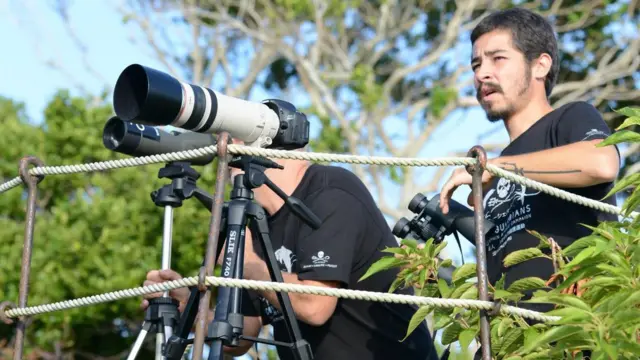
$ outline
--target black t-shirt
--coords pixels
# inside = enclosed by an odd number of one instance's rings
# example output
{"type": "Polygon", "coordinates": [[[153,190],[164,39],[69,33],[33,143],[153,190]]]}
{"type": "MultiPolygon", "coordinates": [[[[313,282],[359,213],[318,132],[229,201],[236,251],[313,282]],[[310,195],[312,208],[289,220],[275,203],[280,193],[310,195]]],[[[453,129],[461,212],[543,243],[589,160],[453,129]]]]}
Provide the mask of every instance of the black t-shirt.
{"type": "MultiPolygon", "coordinates": [[[[485,217],[492,220],[496,226],[494,230],[486,236],[487,252],[487,261],[489,280],[494,285],[505,272],[505,288],[516,280],[531,276],[537,276],[547,280],[554,272],[551,260],[541,258],[530,260],[508,268],[502,266],[505,256],[515,251],[536,246],[540,243],[537,238],[529,234],[526,230],[533,230],[553,239],[563,248],[580,238],[589,235],[592,231],[580,224],[597,226],[599,222],[617,220],[616,215],[602,212],[582,205],[576,204],[514,182],[498,176],[484,194],[485,217]]],[[[507,146],[502,152],[503,157],[535,152],[583,141],[606,138],[610,134],[610,130],[597,110],[591,105],[585,102],[573,102],[558,108],[543,117],[507,146]]],[[[563,190],[585,197],[600,201],[612,187],[612,182],[581,188],[567,188],[563,190]]],[[[604,201],[615,206],[615,196],[604,201]]],[[[529,304],[527,308],[536,308],[529,304]]]]}
{"type": "MultiPolygon", "coordinates": [[[[332,281],[340,282],[343,288],[381,292],[387,292],[397,273],[397,269],[381,272],[361,282],[357,281],[375,261],[388,254],[380,252],[384,248],[398,246],[384,218],[364,184],[352,173],[339,167],[312,164],[308,169],[292,195],[303,201],[323,222],[318,231],[310,228],[285,206],[269,218],[270,233],[275,255],[282,272],[297,273],[300,280],[332,281]]],[[[298,321],[303,338],[310,344],[315,360],[364,360],[371,359],[436,360],[437,356],[432,339],[424,322],[405,340],[401,342],[407,331],[410,319],[418,308],[409,305],[346,299],[339,298],[336,309],[330,319],[321,326],[314,326],[298,321]]],[[[244,291],[245,296],[250,295],[252,300],[243,298],[243,313],[248,316],[262,316],[264,323],[273,325],[275,341],[290,342],[285,323],[280,312],[263,298],[250,291],[244,291]]],[[[293,358],[292,353],[288,348],[278,347],[280,360],[293,358]]],[[[253,236],[254,248],[259,257],[264,258],[258,240],[253,236]]],[[[397,293],[413,294],[411,290],[398,290],[397,293]]]]}

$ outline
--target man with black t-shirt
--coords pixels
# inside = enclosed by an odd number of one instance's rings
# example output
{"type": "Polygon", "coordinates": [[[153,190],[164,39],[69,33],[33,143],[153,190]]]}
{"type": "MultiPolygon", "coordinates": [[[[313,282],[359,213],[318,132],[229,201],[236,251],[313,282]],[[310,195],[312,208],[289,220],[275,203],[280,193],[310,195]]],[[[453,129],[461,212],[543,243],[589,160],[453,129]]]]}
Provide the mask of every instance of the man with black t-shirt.
{"type": "MultiPolygon", "coordinates": [[[[398,245],[389,227],[366,187],[354,174],[340,167],[319,165],[297,160],[273,159],[284,166],[284,170],[268,169],[264,173],[286,193],[303,201],[322,221],[321,227],[315,231],[284,206],[282,199],[265,186],[254,190],[255,199],[269,215],[268,221],[273,249],[285,282],[289,283],[380,292],[387,292],[398,273],[397,269],[380,272],[362,281],[358,281],[376,260],[383,256],[382,249],[398,245]]],[[[432,339],[424,321],[407,339],[403,340],[417,307],[410,305],[343,299],[327,296],[288,293],[304,339],[310,343],[315,360],[383,360],[392,359],[415,360],[438,360],[432,339]]],[[[277,298],[273,291],[243,291],[244,335],[256,337],[262,325],[272,324],[276,341],[290,342],[277,298]]],[[[271,281],[261,248],[247,228],[245,255],[244,279],[271,281]]],[[[144,285],[178,279],[180,275],[170,270],[148,272],[144,285]]],[[[188,300],[188,289],[172,290],[171,296],[179,300],[182,308],[188,300]]],[[[252,344],[244,341],[240,348],[226,350],[233,355],[243,355],[252,344]]],[[[292,359],[293,355],[290,349],[278,347],[280,360],[292,359]]],[[[412,290],[397,290],[398,293],[413,294],[412,290]]],[[[241,171],[232,168],[232,177],[241,171]]],[[[147,300],[143,300],[143,309],[148,306],[147,300]]],[[[152,293],[148,298],[161,295],[152,293]]]]}
{"type": "MultiPolygon", "coordinates": [[[[532,179],[592,199],[601,200],[610,190],[619,170],[619,155],[615,146],[595,147],[610,134],[610,130],[595,107],[586,102],[572,102],[554,109],[549,105],[548,98],[557,79],[559,68],[557,42],[551,25],[540,16],[528,10],[515,8],[494,13],[481,21],[470,35],[473,48],[471,63],[478,100],[491,122],[503,121],[511,141],[498,158],[488,160],[489,163],[532,179]]],[[[533,276],[549,279],[554,272],[551,260],[539,258],[505,269],[502,262],[506,255],[518,250],[537,246],[540,241],[525,230],[534,230],[552,238],[563,248],[577,239],[590,234],[590,230],[580,224],[596,225],[601,221],[616,220],[616,216],[566,201],[503,178],[497,178],[485,170],[483,177],[485,215],[496,224],[495,230],[486,236],[489,283],[494,284],[505,274],[505,288],[518,279],[533,276]]],[[[440,196],[442,212],[448,212],[447,203],[455,189],[461,185],[471,185],[472,179],[465,169],[457,169],[444,186],[440,196]]],[[[550,308],[531,304],[519,305],[544,312],[550,308]]],[[[615,205],[615,198],[609,198],[605,202],[615,205]]],[[[473,206],[471,193],[469,203],[473,206]]]]}

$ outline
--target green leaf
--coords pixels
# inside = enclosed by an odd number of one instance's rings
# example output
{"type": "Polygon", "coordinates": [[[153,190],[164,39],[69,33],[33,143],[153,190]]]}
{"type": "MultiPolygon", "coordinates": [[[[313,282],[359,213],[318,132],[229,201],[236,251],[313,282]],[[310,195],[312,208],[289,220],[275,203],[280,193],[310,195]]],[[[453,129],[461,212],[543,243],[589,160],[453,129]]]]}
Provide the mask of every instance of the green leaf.
{"type": "MultiPolygon", "coordinates": [[[[640,208],[640,186],[638,186],[633,192],[625,201],[622,207],[623,209],[623,213],[625,217],[629,217],[633,211],[634,212],[639,206],[640,208]]],[[[640,219],[640,215],[638,216],[637,216],[636,220],[640,219]]]]}
{"type": "Polygon", "coordinates": [[[615,129],[617,131],[627,127],[636,125],[640,125],[640,116],[630,116],[632,117],[627,118],[624,122],[615,129]]]}
{"type": "Polygon", "coordinates": [[[454,298],[456,299],[463,295],[469,288],[474,287],[477,285],[474,283],[464,283],[460,285],[455,287],[449,296],[450,298],[454,298]]]}
{"type": "Polygon", "coordinates": [[[512,319],[508,317],[504,317],[500,322],[497,329],[497,336],[502,337],[509,328],[514,322],[513,319],[512,319]]]}
{"type": "Polygon", "coordinates": [[[640,117],[640,107],[627,107],[629,106],[622,108],[615,110],[613,110],[617,113],[618,113],[627,117],[640,117]]]}
{"type": "Polygon", "coordinates": [[[439,290],[437,284],[430,283],[426,283],[423,288],[420,292],[420,296],[427,297],[435,297],[438,293],[439,290]]]}
{"type": "Polygon", "coordinates": [[[451,290],[448,285],[444,279],[438,279],[438,286],[440,293],[443,298],[448,298],[450,293],[451,293],[451,290]]]}
{"type": "Polygon", "coordinates": [[[476,334],[478,334],[478,328],[468,328],[470,329],[466,329],[460,333],[459,338],[460,345],[462,349],[467,349],[471,343],[476,337],[476,334]]]}
{"type": "Polygon", "coordinates": [[[579,252],[588,247],[595,246],[599,243],[603,243],[606,241],[597,235],[592,234],[585,237],[579,239],[575,241],[568,246],[563,249],[563,253],[569,257],[573,257],[579,253],[579,252]]]}
{"type": "Polygon", "coordinates": [[[400,241],[401,245],[404,245],[411,249],[417,249],[418,244],[416,240],[415,239],[407,238],[409,239],[404,239],[400,241]]]}
{"type": "Polygon", "coordinates": [[[555,327],[547,331],[542,334],[536,339],[530,343],[525,346],[523,350],[525,352],[530,352],[534,350],[539,346],[543,344],[547,344],[552,343],[573,335],[584,331],[583,327],[577,326],[564,325],[562,326],[555,327]]]}
{"type": "Polygon", "coordinates": [[[624,278],[620,277],[602,276],[598,276],[598,277],[591,279],[584,284],[583,285],[584,288],[599,287],[605,288],[608,287],[620,287],[626,285],[628,285],[628,281],[624,278]]]}
{"type": "Polygon", "coordinates": [[[546,313],[546,315],[553,316],[559,316],[560,319],[552,323],[557,325],[566,324],[573,324],[586,321],[591,319],[592,315],[587,311],[582,310],[574,307],[566,307],[552,310],[546,313]]]}
{"type": "Polygon", "coordinates": [[[438,244],[430,255],[433,257],[437,257],[442,250],[447,246],[447,243],[443,241],[439,244],[438,244]]]}
{"type": "Polygon", "coordinates": [[[607,195],[606,195],[600,200],[603,200],[620,191],[631,185],[637,185],[638,182],[640,182],[640,173],[635,173],[625,177],[617,182],[613,188],[609,191],[607,195]]]}
{"type": "Polygon", "coordinates": [[[467,263],[455,269],[452,274],[452,282],[456,283],[460,281],[464,281],[475,276],[476,276],[476,263],[467,263]]]}
{"type": "Polygon", "coordinates": [[[498,300],[501,299],[509,298],[513,296],[514,296],[514,294],[506,290],[496,290],[494,293],[494,299],[498,300]]]}
{"type": "Polygon", "coordinates": [[[446,259],[440,263],[439,268],[446,268],[451,267],[453,263],[452,259],[446,259]]]}
{"type": "Polygon", "coordinates": [[[602,147],[628,142],[636,143],[634,142],[640,142],[640,134],[629,130],[622,130],[612,134],[605,139],[601,142],[596,145],[598,147],[602,147]]]}
{"type": "Polygon", "coordinates": [[[573,295],[565,294],[553,294],[540,292],[536,292],[532,298],[528,300],[525,300],[525,302],[534,303],[550,303],[569,307],[573,307],[584,310],[591,313],[591,307],[581,299],[573,295]]]}
{"type": "Polygon", "coordinates": [[[531,248],[529,249],[525,249],[513,252],[506,256],[503,262],[505,267],[509,267],[532,259],[540,257],[545,257],[541,250],[537,248],[531,248]]]}
{"type": "Polygon", "coordinates": [[[502,340],[502,345],[500,350],[499,355],[505,355],[513,351],[518,348],[519,343],[523,341],[524,337],[523,336],[523,329],[519,328],[514,328],[507,332],[502,340]]]}
{"type": "Polygon", "coordinates": [[[459,298],[462,299],[478,299],[478,291],[477,286],[473,286],[466,290],[459,298]]]}
{"type": "Polygon", "coordinates": [[[574,267],[579,265],[586,260],[593,256],[597,254],[598,250],[598,249],[594,247],[590,247],[584,249],[567,264],[566,265],[563,271],[560,272],[567,273],[571,269],[574,267]]]}
{"type": "Polygon", "coordinates": [[[414,314],[411,319],[408,327],[406,335],[402,341],[406,340],[411,334],[415,329],[423,323],[425,319],[431,312],[433,310],[431,306],[427,305],[422,305],[414,314]]]}
{"type": "Polygon", "coordinates": [[[406,255],[408,253],[406,250],[399,247],[388,247],[380,251],[387,253],[402,255],[406,255]]]}
{"type": "Polygon", "coordinates": [[[536,277],[527,277],[525,278],[519,279],[515,281],[511,284],[507,290],[509,292],[523,292],[529,290],[535,290],[547,287],[543,279],[536,277]]]}
{"type": "Polygon", "coordinates": [[[408,261],[402,259],[398,259],[394,257],[383,257],[371,265],[367,272],[358,280],[361,281],[381,271],[408,264],[408,261]]]}
{"type": "Polygon", "coordinates": [[[456,341],[459,335],[464,329],[460,323],[458,322],[453,322],[452,324],[445,328],[442,334],[441,342],[443,345],[447,345],[452,343],[456,341]]]}

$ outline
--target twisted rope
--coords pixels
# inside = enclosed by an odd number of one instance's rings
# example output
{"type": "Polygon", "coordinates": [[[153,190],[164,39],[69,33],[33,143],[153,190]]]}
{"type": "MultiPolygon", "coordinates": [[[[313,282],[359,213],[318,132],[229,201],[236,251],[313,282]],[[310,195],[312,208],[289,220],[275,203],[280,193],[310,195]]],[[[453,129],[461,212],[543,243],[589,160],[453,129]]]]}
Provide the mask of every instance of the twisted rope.
{"type": "MultiPolygon", "coordinates": [[[[206,283],[211,286],[235,287],[256,290],[266,290],[330,296],[355,300],[365,300],[379,302],[388,302],[402,304],[426,305],[438,307],[451,308],[459,307],[480,310],[494,310],[494,303],[486,301],[466,299],[446,299],[356,290],[328,288],[324,287],[241,279],[235,279],[216,277],[206,277],[206,283]]],[[[142,287],[133,288],[65,301],[23,308],[15,308],[4,311],[7,317],[12,318],[46,313],[113,301],[121,299],[141,296],[147,294],[167,291],[183,287],[194,286],[198,284],[198,277],[190,277],[181,279],[142,287]]],[[[508,305],[501,305],[499,313],[503,315],[511,314],[544,322],[558,321],[561,317],[545,315],[541,313],[508,305]]]]}
{"type": "MultiPolygon", "coordinates": [[[[280,150],[258,148],[241,145],[230,144],[227,151],[231,154],[236,154],[259,156],[275,158],[314,161],[319,162],[331,162],[355,164],[365,164],[391,166],[412,166],[416,167],[439,166],[465,166],[475,164],[477,160],[470,157],[448,157],[427,159],[423,158],[413,158],[365,156],[280,150]]],[[[184,160],[217,153],[217,146],[213,145],[202,148],[148,156],[73,165],[36,167],[29,170],[30,175],[52,175],[94,172],[129,167],[133,167],[173,161],[184,160]]],[[[621,208],[584,197],[538,182],[508,171],[493,165],[487,164],[486,170],[494,175],[505,178],[520,184],[577,204],[618,215],[623,213],[621,208]]],[[[19,176],[17,177],[0,185],[0,194],[23,183],[19,176]]],[[[630,217],[636,217],[639,213],[633,212],[630,217]]]]}

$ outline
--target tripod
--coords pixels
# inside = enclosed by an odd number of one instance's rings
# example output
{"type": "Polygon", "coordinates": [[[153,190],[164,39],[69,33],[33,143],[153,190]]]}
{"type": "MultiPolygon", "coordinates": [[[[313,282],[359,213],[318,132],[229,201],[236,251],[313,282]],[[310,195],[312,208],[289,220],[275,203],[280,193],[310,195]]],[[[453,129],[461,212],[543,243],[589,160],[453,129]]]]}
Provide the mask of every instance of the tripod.
{"type": "MultiPolygon", "coordinates": [[[[321,221],[299,200],[286,194],[268,179],[264,173],[265,168],[283,168],[276,163],[265,158],[242,155],[233,159],[228,165],[244,170],[244,174],[238,175],[233,179],[233,187],[229,202],[224,204],[220,230],[225,234],[226,243],[221,277],[243,279],[245,230],[248,223],[253,236],[260,243],[272,281],[284,282],[277,263],[270,238],[266,211],[253,201],[253,189],[266,185],[285,201],[285,206],[289,206],[293,212],[314,229],[319,228],[321,221]]],[[[209,353],[209,360],[218,360],[223,358],[223,346],[237,347],[241,340],[245,340],[290,348],[297,360],[312,360],[313,356],[310,346],[302,337],[288,294],[275,292],[282,307],[283,316],[291,343],[251,337],[243,335],[243,323],[244,317],[241,313],[241,288],[219,287],[214,318],[208,329],[207,341],[212,341],[209,353]]],[[[164,353],[168,360],[180,360],[187,346],[194,341],[186,338],[196,318],[199,301],[198,288],[193,287],[189,300],[174,334],[168,341],[164,353]]],[[[221,246],[219,244],[215,258],[221,255],[221,246]]]]}
{"type": "MultiPolygon", "coordinates": [[[[206,207],[211,208],[213,201],[211,196],[196,187],[196,180],[201,176],[186,162],[169,163],[163,168],[159,170],[158,177],[172,179],[171,183],[151,193],[152,201],[158,206],[164,207],[162,247],[162,269],[170,269],[171,261],[172,231],[173,219],[173,209],[181,206],[184,200],[194,196],[206,207]]],[[[149,299],[149,306],[146,311],[142,328],[127,359],[132,360],[136,358],[144,342],[146,336],[151,330],[156,330],[156,347],[155,356],[156,360],[164,359],[163,354],[163,348],[166,340],[172,337],[174,327],[179,317],[178,302],[170,297],[166,290],[160,298],[149,299]]]]}

